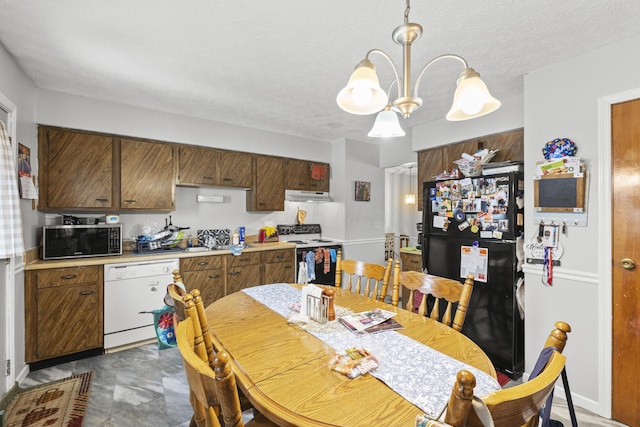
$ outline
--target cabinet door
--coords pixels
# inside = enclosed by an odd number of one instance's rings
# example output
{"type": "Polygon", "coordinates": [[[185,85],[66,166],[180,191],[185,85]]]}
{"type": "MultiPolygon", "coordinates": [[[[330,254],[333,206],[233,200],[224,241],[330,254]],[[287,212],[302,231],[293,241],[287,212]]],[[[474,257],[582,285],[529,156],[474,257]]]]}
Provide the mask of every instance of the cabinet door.
{"type": "Polygon", "coordinates": [[[283,158],[268,156],[262,156],[258,155],[256,158],[256,173],[255,186],[253,190],[247,192],[247,209],[255,211],[284,211],[285,185],[285,171],[283,158]]]}
{"type": "Polygon", "coordinates": [[[309,190],[310,170],[311,165],[309,161],[294,159],[286,159],[286,189],[295,190],[309,190]]]}
{"type": "Polygon", "coordinates": [[[217,300],[225,295],[225,279],[222,268],[216,268],[216,269],[196,271],[183,271],[183,277],[184,283],[188,291],[195,289],[199,289],[205,307],[217,300]]]}
{"type": "Polygon", "coordinates": [[[102,288],[101,284],[73,286],[45,288],[37,292],[37,340],[36,355],[38,359],[46,359],[87,350],[103,347],[103,307],[102,288]]]}
{"type": "Polygon", "coordinates": [[[220,179],[218,166],[219,152],[211,148],[186,146],[187,147],[179,146],[179,161],[178,184],[185,185],[219,185],[220,179]]]}
{"type": "Polygon", "coordinates": [[[227,294],[231,294],[246,288],[259,285],[263,283],[262,276],[262,266],[258,264],[250,265],[239,267],[227,267],[227,294]]]}
{"type": "Polygon", "coordinates": [[[479,139],[481,148],[486,148],[492,150],[499,150],[491,161],[492,162],[511,161],[524,161],[524,136],[523,129],[516,129],[516,130],[504,132],[479,139]]]}
{"type": "Polygon", "coordinates": [[[295,283],[295,272],[294,263],[266,263],[265,266],[264,284],[277,283],[295,283]]]}
{"type": "Polygon", "coordinates": [[[39,161],[41,173],[39,178],[40,194],[40,208],[46,210],[70,208],[88,208],[109,209],[114,207],[113,198],[113,144],[112,137],[93,135],[86,133],[40,127],[39,132],[39,161]]]}
{"type": "Polygon", "coordinates": [[[418,152],[418,174],[417,197],[417,209],[422,212],[423,206],[423,183],[426,182],[433,181],[435,176],[439,175],[446,169],[443,156],[444,150],[443,146],[430,149],[424,150],[418,152]]]}
{"type": "Polygon", "coordinates": [[[310,175],[309,182],[309,186],[311,191],[321,191],[328,192],[330,189],[330,167],[328,164],[312,163],[311,162],[309,171],[310,175]],[[313,167],[323,169],[323,172],[321,172],[321,177],[315,178],[313,174],[313,167]]]}
{"type": "Polygon", "coordinates": [[[252,155],[248,153],[228,151],[220,151],[219,156],[220,185],[231,187],[248,188],[252,186],[252,155]]]}
{"type": "Polygon", "coordinates": [[[473,139],[452,144],[446,145],[446,150],[445,169],[450,170],[455,167],[458,165],[453,162],[462,158],[462,154],[465,153],[472,155],[478,151],[479,147],[478,143],[478,139],[473,139]]]}
{"type": "Polygon", "coordinates": [[[121,144],[121,208],[128,209],[172,210],[174,206],[175,194],[175,175],[173,149],[171,144],[122,139],[121,144]]]}

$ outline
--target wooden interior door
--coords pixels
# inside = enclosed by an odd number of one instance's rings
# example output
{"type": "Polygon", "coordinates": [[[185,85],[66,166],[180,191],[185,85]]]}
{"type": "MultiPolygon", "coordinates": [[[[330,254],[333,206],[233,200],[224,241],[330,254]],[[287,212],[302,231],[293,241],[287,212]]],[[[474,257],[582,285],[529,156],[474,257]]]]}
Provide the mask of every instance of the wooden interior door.
{"type": "Polygon", "coordinates": [[[640,194],[638,190],[640,181],[640,99],[611,105],[612,146],[612,304],[613,326],[612,339],[612,418],[626,424],[636,426],[640,425],[640,390],[636,381],[640,375],[640,365],[637,360],[640,353],[640,265],[633,267],[631,262],[640,263],[640,194]]]}

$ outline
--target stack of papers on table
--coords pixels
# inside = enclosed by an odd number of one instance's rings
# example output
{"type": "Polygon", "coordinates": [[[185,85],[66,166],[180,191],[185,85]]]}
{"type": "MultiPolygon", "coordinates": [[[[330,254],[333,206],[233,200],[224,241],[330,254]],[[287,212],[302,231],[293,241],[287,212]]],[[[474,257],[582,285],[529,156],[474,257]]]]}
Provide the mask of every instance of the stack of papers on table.
{"type": "Polygon", "coordinates": [[[389,330],[403,329],[402,325],[392,318],[396,313],[380,309],[373,310],[340,317],[338,321],[348,329],[353,332],[363,334],[374,333],[389,330]]]}

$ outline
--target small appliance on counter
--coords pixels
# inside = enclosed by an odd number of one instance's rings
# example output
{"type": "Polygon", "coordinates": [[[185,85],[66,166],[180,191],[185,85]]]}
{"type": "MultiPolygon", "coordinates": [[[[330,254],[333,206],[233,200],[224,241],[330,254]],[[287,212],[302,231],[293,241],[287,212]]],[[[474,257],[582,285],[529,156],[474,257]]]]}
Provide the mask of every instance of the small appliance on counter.
{"type": "Polygon", "coordinates": [[[122,224],[93,224],[91,225],[45,225],[43,228],[43,254],[42,258],[46,260],[57,259],[122,255],[122,224]]]}

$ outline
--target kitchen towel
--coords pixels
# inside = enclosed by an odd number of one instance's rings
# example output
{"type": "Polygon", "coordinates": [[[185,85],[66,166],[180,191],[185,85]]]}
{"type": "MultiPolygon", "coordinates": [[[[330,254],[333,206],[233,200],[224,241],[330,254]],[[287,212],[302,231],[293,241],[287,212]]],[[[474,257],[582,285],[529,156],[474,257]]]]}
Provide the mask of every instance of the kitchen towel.
{"type": "Polygon", "coordinates": [[[314,280],[316,279],[315,272],[315,255],[314,251],[307,251],[305,256],[306,260],[308,275],[307,273],[308,279],[309,281],[314,280]]]}
{"type": "Polygon", "coordinates": [[[307,284],[309,280],[308,278],[307,269],[307,263],[304,261],[300,261],[299,264],[298,274],[297,279],[297,283],[300,284],[307,284]]]}

